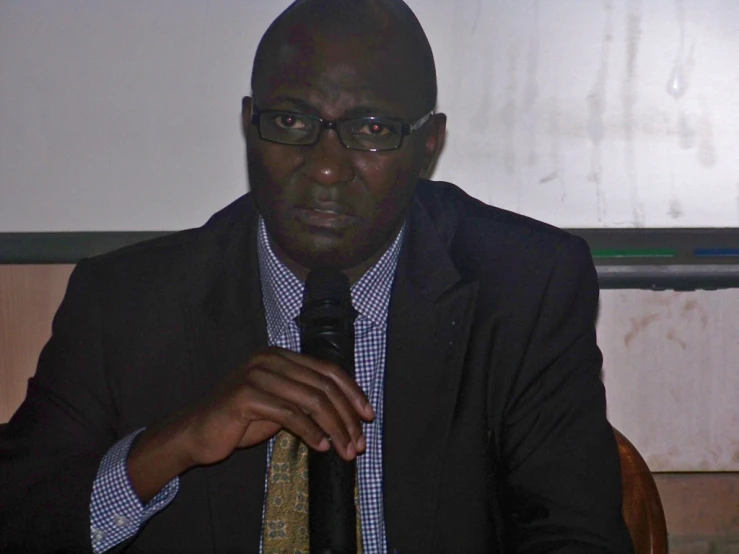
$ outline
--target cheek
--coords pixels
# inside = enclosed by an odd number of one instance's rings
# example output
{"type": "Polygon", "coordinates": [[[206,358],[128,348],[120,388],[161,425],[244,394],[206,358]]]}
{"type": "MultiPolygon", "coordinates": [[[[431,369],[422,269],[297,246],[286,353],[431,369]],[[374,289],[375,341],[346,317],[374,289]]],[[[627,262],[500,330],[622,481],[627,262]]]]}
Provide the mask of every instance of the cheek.
{"type": "Polygon", "coordinates": [[[271,174],[277,179],[283,180],[293,174],[303,165],[304,159],[301,148],[286,146],[270,143],[265,143],[262,156],[263,162],[269,169],[271,174]]]}
{"type": "Polygon", "coordinates": [[[373,210],[375,218],[386,221],[397,216],[398,212],[404,210],[414,190],[417,177],[413,171],[412,162],[405,156],[379,158],[363,164],[360,171],[367,196],[366,200],[373,210]]]}
{"type": "Polygon", "coordinates": [[[257,143],[248,147],[248,170],[251,189],[259,196],[264,196],[268,199],[275,199],[285,194],[287,185],[290,179],[303,163],[303,159],[300,149],[294,148],[288,148],[276,144],[260,141],[257,137],[257,143]]]}

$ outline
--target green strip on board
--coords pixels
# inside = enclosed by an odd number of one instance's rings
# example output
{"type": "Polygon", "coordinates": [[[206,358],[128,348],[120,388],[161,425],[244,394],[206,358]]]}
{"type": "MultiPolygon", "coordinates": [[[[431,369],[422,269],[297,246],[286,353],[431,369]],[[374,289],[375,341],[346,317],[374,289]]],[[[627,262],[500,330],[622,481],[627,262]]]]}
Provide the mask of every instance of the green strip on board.
{"type": "Polygon", "coordinates": [[[667,248],[650,248],[648,249],[600,249],[592,250],[592,256],[595,258],[669,258],[677,256],[676,250],[667,248]]]}

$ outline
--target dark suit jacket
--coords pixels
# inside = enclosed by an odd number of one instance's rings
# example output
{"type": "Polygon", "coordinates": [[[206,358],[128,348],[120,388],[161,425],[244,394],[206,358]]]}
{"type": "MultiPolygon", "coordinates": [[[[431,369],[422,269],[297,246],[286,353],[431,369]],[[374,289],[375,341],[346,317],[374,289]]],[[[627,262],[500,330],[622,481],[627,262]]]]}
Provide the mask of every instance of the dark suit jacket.
{"type": "MultiPolygon", "coordinates": [[[[406,553],[559,552],[631,552],[621,513],[619,464],[613,434],[607,420],[594,322],[599,290],[586,243],[555,228],[476,202],[451,184],[419,182],[391,296],[385,391],[384,467],[385,517],[389,550],[406,553]]],[[[255,247],[257,214],[248,194],[214,216],[206,225],[81,262],[75,270],[25,400],[0,440],[0,552],[22,543],[26,550],[89,550],[89,505],[91,489],[101,457],[118,439],[191,403],[267,342],[255,247]]],[[[153,518],[129,545],[129,552],[258,552],[267,447],[262,445],[235,453],[225,462],[185,473],[175,502],[153,518]]]]}

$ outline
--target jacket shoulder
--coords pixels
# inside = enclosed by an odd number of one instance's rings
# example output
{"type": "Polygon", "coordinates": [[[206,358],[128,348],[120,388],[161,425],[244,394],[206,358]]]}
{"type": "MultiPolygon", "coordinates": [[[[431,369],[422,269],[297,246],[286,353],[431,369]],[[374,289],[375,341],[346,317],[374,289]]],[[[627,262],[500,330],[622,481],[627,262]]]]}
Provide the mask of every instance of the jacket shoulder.
{"type": "Polygon", "coordinates": [[[201,227],[180,231],[127,246],[107,253],[82,260],[78,266],[93,275],[98,286],[115,294],[121,293],[128,298],[133,294],[155,294],[159,292],[187,294],[196,283],[213,278],[228,251],[248,250],[249,227],[256,219],[256,212],[248,194],[241,197],[215,214],[201,227]]]}
{"type": "Polygon", "coordinates": [[[459,269],[463,271],[468,266],[480,266],[493,261],[506,265],[526,263],[534,263],[539,267],[552,263],[563,249],[573,249],[589,257],[589,249],[583,239],[556,227],[529,217],[486,204],[472,197],[455,185],[446,182],[422,181],[418,187],[418,199],[429,216],[459,269]]]}
{"type": "Polygon", "coordinates": [[[253,210],[252,202],[249,194],[245,194],[211,216],[206,223],[199,227],[178,231],[158,237],[146,240],[91,257],[87,261],[90,265],[102,266],[119,262],[124,263],[129,260],[136,262],[141,258],[167,256],[181,251],[185,251],[202,240],[210,240],[222,246],[229,237],[229,233],[234,227],[248,218],[253,210]]]}

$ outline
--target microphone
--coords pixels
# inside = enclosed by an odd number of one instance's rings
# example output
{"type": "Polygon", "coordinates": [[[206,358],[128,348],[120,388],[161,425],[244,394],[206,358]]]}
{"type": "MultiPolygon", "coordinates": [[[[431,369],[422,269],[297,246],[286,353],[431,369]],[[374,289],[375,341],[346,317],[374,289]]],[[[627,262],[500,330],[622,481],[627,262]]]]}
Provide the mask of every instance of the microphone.
{"type": "MultiPolygon", "coordinates": [[[[356,511],[354,499],[355,477],[355,461],[347,462],[332,447],[326,452],[309,450],[308,459],[309,481],[309,542],[311,554],[357,554],[356,511]]],[[[354,322],[357,312],[352,308],[348,277],[336,269],[318,268],[311,271],[307,277],[302,308],[298,321],[301,333],[301,349],[302,353],[337,365],[354,378],[354,322]]]]}

